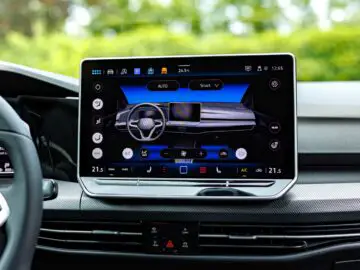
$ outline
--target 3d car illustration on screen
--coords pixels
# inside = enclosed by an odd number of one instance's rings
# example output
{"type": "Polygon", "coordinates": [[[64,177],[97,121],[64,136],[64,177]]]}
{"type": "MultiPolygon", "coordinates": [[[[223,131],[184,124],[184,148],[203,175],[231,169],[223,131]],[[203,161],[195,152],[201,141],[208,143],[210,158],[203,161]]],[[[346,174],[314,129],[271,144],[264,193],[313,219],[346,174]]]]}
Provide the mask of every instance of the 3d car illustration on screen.
{"type": "Polygon", "coordinates": [[[128,105],[125,109],[118,112],[116,118],[115,127],[120,130],[128,130],[131,135],[136,139],[140,141],[148,141],[155,140],[160,137],[163,132],[198,134],[210,132],[216,132],[244,130],[253,129],[256,124],[256,120],[254,112],[239,103],[142,103],[134,105],[128,105]],[[197,107],[200,107],[198,111],[197,107]]]}

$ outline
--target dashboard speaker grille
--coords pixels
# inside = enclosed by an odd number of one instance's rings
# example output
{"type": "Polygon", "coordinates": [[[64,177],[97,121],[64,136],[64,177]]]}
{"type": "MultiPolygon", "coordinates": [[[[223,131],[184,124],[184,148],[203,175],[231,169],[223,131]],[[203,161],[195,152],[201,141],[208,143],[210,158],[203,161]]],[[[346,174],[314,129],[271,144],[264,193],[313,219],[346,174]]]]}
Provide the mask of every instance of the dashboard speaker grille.
{"type": "Polygon", "coordinates": [[[199,246],[201,254],[216,254],[220,255],[225,254],[236,254],[277,255],[294,253],[325,246],[329,246],[339,243],[360,241],[360,224],[308,225],[281,226],[273,225],[259,225],[219,224],[201,223],[199,233],[199,246]]]}
{"type": "Polygon", "coordinates": [[[113,251],[120,252],[141,252],[143,247],[142,244],[142,231],[141,223],[131,222],[95,222],[73,221],[46,221],[48,222],[43,222],[38,241],[38,247],[51,248],[57,248],[71,250],[80,250],[103,251],[109,252],[113,251]]]}

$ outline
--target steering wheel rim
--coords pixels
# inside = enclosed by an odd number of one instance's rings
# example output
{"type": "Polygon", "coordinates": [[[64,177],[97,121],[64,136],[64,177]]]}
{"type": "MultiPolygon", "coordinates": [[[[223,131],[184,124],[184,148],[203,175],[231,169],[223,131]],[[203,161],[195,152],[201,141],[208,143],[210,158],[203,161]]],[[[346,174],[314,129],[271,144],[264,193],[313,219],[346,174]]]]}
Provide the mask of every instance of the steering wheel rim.
{"type": "Polygon", "coordinates": [[[155,141],[156,140],[162,135],[165,129],[166,123],[166,119],[163,112],[160,107],[154,104],[150,103],[142,103],[133,107],[130,111],[128,115],[127,121],[126,123],[128,132],[135,140],[143,142],[155,141]],[[139,124],[142,119],[136,120],[132,120],[132,117],[135,112],[140,108],[146,106],[151,107],[156,109],[159,113],[161,117],[161,119],[152,119],[154,125],[152,126],[148,136],[145,136],[142,131],[138,124],[139,124]],[[139,131],[140,137],[139,139],[131,130],[131,128],[135,128],[139,131]],[[152,137],[152,136],[157,128],[161,128],[161,130],[159,134],[154,137],[152,137]]]}
{"type": "Polygon", "coordinates": [[[26,127],[24,123],[8,103],[0,96],[0,144],[7,150],[15,172],[11,186],[6,188],[0,186],[0,192],[3,196],[10,210],[10,214],[5,225],[5,230],[7,241],[3,252],[0,256],[0,270],[26,270],[30,269],[40,228],[42,217],[42,180],[41,169],[36,149],[34,145],[29,131],[26,127]]]}

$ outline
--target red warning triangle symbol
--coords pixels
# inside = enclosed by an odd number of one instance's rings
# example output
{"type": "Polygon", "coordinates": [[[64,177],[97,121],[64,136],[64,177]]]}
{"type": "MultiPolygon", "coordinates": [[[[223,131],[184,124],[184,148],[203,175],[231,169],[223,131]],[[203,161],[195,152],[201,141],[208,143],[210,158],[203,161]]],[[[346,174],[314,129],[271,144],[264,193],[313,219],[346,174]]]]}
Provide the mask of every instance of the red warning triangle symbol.
{"type": "Polygon", "coordinates": [[[172,249],[173,247],[174,249],[174,244],[172,240],[168,240],[167,245],[166,243],[166,248],[172,249]]]}

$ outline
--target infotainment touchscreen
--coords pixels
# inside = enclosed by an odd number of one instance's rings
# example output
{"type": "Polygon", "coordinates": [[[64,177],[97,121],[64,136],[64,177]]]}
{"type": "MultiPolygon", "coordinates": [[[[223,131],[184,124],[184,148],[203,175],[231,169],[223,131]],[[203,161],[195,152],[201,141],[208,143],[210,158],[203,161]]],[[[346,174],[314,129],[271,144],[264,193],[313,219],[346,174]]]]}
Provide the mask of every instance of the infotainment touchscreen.
{"type": "Polygon", "coordinates": [[[245,55],[193,56],[103,59],[90,59],[83,61],[81,69],[80,117],[79,132],[79,176],[122,180],[129,179],[156,179],[160,180],[187,179],[212,180],[227,179],[294,179],[296,175],[296,118],[295,67],[293,55],[288,54],[275,55],[245,55]]]}

